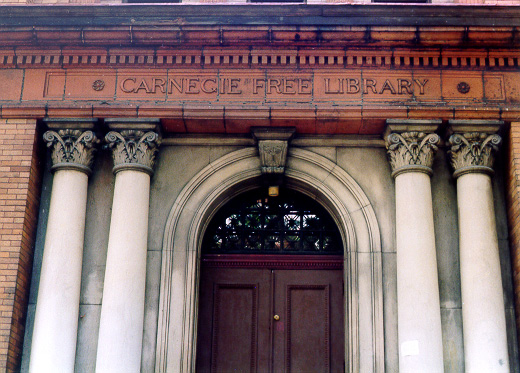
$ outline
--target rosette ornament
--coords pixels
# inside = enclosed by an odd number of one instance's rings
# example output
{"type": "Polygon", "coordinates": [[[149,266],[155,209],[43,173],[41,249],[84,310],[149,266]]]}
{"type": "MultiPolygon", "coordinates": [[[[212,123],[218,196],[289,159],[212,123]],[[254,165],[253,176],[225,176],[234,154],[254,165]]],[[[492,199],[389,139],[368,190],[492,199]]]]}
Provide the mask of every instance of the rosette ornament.
{"type": "Polygon", "coordinates": [[[51,157],[53,165],[51,169],[54,171],[60,169],[73,169],[90,174],[92,165],[95,146],[99,141],[91,130],[86,131],[67,129],[55,131],[51,130],[44,133],[43,138],[48,147],[52,149],[51,157]]]}
{"type": "Polygon", "coordinates": [[[152,131],[146,132],[138,130],[124,130],[119,132],[113,131],[110,132],[104,137],[108,147],[112,149],[112,153],[114,162],[113,172],[116,173],[123,169],[133,169],[142,171],[151,175],[153,172],[153,168],[160,143],[160,137],[158,133],[152,131]]]}
{"type": "Polygon", "coordinates": [[[449,152],[451,164],[454,169],[454,176],[457,177],[465,173],[478,172],[493,174],[494,153],[497,151],[502,140],[500,136],[496,134],[490,134],[479,132],[471,132],[462,134],[456,133],[449,138],[451,148],[449,152]]]}
{"type": "Polygon", "coordinates": [[[386,147],[392,169],[392,176],[394,177],[401,173],[411,171],[432,174],[432,166],[435,153],[437,151],[440,138],[437,134],[414,131],[399,133],[391,133],[387,138],[386,147]]]}

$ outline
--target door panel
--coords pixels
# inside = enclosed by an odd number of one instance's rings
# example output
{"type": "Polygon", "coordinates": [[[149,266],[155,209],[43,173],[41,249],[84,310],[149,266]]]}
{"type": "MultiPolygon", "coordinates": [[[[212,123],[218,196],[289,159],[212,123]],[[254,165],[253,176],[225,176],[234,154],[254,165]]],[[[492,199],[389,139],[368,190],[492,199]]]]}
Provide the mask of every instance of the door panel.
{"type": "Polygon", "coordinates": [[[342,372],[344,364],[343,292],[342,279],[343,274],[341,270],[279,270],[274,272],[274,313],[280,316],[280,321],[275,321],[273,351],[273,372],[342,372]],[[284,323],[280,327],[277,323],[284,323]]]}
{"type": "Polygon", "coordinates": [[[197,356],[197,371],[202,372],[344,372],[344,349],[343,270],[319,270],[247,269],[208,267],[201,271],[197,356]],[[274,315],[280,316],[277,322],[274,315]]]}
{"type": "Polygon", "coordinates": [[[268,372],[270,364],[270,336],[269,332],[270,286],[270,271],[265,269],[248,269],[207,268],[203,270],[200,283],[197,364],[197,372],[225,372],[236,371],[237,366],[241,372],[268,372]]]}

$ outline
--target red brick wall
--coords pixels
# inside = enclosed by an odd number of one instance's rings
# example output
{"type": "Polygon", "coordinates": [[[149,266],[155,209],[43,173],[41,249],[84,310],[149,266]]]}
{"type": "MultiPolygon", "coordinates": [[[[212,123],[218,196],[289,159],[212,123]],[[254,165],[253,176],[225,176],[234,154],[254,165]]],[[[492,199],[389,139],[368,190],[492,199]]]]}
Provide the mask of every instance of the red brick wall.
{"type": "Polygon", "coordinates": [[[511,125],[509,140],[509,170],[507,190],[508,204],[508,213],[510,236],[511,253],[512,261],[515,296],[516,319],[518,336],[520,341],[520,122],[513,122],[511,125]]]}
{"type": "Polygon", "coordinates": [[[22,353],[23,340],[32,265],[34,238],[36,229],[39,203],[41,174],[39,165],[38,134],[35,120],[0,120],[0,127],[0,312],[0,371],[14,372],[19,370],[22,353]]]}

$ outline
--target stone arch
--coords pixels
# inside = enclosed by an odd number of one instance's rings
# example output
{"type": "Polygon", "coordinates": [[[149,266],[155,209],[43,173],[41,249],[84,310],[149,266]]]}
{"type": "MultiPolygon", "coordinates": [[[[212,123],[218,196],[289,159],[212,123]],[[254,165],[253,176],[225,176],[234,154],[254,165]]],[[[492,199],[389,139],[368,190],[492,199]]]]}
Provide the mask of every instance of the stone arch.
{"type": "MultiPolygon", "coordinates": [[[[260,162],[256,148],[245,148],[226,155],[211,163],[193,177],[181,192],[171,209],[166,225],[163,243],[156,359],[156,372],[189,372],[195,369],[196,334],[200,248],[201,240],[207,224],[217,209],[234,195],[257,186],[261,175],[260,162]]],[[[372,205],[358,184],[339,166],[319,154],[293,147],[288,154],[286,170],[287,185],[316,199],[331,213],[342,233],[344,244],[345,308],[347,317],[345,321],[346,370],[350,372],[368,371],[384,372],[383,294],[380,231],[372,205]]]]}

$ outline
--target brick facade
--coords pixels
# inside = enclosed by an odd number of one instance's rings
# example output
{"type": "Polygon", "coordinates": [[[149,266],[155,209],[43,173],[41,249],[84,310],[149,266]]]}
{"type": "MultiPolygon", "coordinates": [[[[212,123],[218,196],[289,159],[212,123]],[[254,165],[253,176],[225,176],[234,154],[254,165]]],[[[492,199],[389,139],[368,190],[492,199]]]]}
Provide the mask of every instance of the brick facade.
{"type": "MultiPolygon", "coordinates": [[[[513,276],[515,291],[515,297],[516,317],[517,325],[520,325],[520,291],[520,122],[511,123],[509,142],[509,170],[507,190],[508,198],[508,213],[511,251],[513,276]]],[[[519,332],[520,337],[520,328],[517,328],[519,332]]]]}
{"type": "Polygon", "coordinates": [[[40,192],[40,160],[38,142],[38,132],[35,120],[18,120],[1,120],[0,125],[0,283],[0,371],[14,372],[19,370],[22,350],[33,254],[34,238],[36,230],[40,192]]]}

